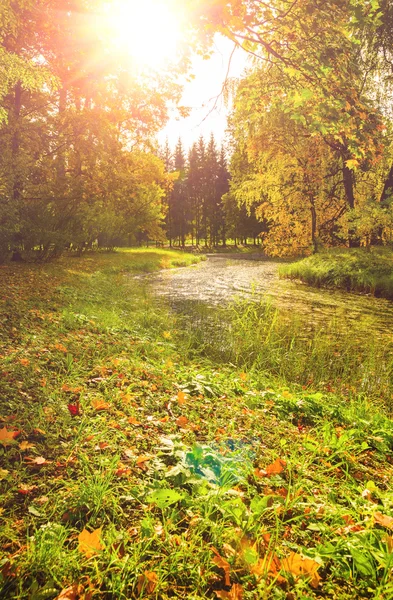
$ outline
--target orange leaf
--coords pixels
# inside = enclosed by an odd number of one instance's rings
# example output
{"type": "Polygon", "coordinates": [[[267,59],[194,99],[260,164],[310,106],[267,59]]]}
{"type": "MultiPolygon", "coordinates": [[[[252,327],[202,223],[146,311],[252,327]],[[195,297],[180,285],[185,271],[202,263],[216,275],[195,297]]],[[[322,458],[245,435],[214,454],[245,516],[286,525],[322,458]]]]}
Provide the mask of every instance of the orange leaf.
{"type": "Polygon", "coordinates": [[[177,400],[179,405],[182,405],[186,403],[186,396],[184,392],[183,391],[179,391],[177,395],[177,400]]]}
{"type": "Polygon", "coordinates": [[[99,411],[103,411],[107,410],[111,407],[110,403],[107,402],[101,399],[93,399],[91,402],[91,403],[93,407],[97,412],[99,411]]]}
{"type": "Polygon", "coordinates": [[[129,417],[128,422],[129,423],[136,426],[140,426],[141,425],[141,421],[140,423],[135,417],[129,417]]]}
{"type": "Polygon", "coordinates": [[[257,576],[264,576],[268,575],[276,577],[278,582],[282,582],[284,579],[277,575],[281,567],[281,564],[279,559],[275,554],[271,553],[264,556],[266,557],[261,558],[253,565],[250,568],[251,573],[257,576]]]}
{"type": "Polygon", "coordinates": [[[213,559],[213,561],[218,567],[223,569],[225,574],[225,586],[230,586],[230,566],[227,560],[222,557],[218,552],[216,548],[212,547],[211,548],[211,549],[214,553],[216,555],[213,559]]]}
{"type": "Polygon", "coordinates": [[[143,469],[145,468],[145,464],[144,463],[150,460],[151,460],[151,456],[145,456],[141,455],[143,456],[139,456],[136,461],[136,466],[143,469]]]}
{"type": "Polygon", "coordinates": [[[188,424],[188,420],[187,417],[183,416],[181,416],[177,419],[176,420],[176,424],[179,426],[177,427],[183,428],[188,424]]]}
{"type": "Polygon", "coordinates": [[[374,522],[384,527],[389,529],[393,529],[393,518],[389,516],[384,515],[380,512],[376,512],[374,515],[374,522]]]}
{"type": "Polygon", "coordinates": [[[83,587],[77,584],[73,584],[73,585],[69,587],[62,590],[55,600],[77,600],[81,597],[83,593],[83,587]]]}
{"type": "Polygon", "coordinates": [[[85,554],[86,557],[89,558],[97,554],[103,547],[101,541],[101,532],[102,528],[99,528],[90,533],[86,528],[78,535],[78,540],[79,544],[78,548],[81,553],[85,554]]]}
{"type": "Polygon", "coordinates": [[[274,462],[266,467],[266,473],[268,476],[282,473],[286,465],[285,461],[279,458],[277,458],[274,462]]]}
{"type": "Polygon", "coordinates": [[[317,588],[320,581],[320,577],[317,571],[320,566],[320,564],[313,560],[308,558],[306,558],[299,554],[292,552],[288,557],[282,560],[282,569],[296,576],[304,575],[311,578],[310,584],[313,588],[317,588]]]}
{"type": "Polygon", "coordinates": [[[10,431],[5,427],[4,427],[0,429],[0,442],[1,444],[6,445],[12,443],[15,439],[20,433],[19,431],[10,431]]]}
{"type": "Polygon", "coordinates": [[[138,595],[140,595],[143,589],[149,594],[154,593],[158,579],[157,573],[153,572],[145,571],[143,574],[139,575],[137,588],[138,590],[138,595]]]}
{"type": "Polygon", "coordinates": [[[243,589],[241,585],[239,584],[233,584],[231,589],[229,592],[221,590],[219,590],[215,591],[216,596],[221,599],[226,600],[242,600],[243,598],[243,589]]]}

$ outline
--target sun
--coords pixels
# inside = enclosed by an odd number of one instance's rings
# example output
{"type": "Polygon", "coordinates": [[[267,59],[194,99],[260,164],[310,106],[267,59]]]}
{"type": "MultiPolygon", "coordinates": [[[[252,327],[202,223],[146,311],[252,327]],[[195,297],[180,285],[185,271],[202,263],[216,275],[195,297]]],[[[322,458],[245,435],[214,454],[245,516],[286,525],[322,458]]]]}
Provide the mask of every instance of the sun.
{"type": "Polygon", "coordinates": [[[105,22],[106,35],[111,38],[111,42],[137,66],[143,68],[159,69],[176,60],[181,41],[181,20],[180,15],[173,0],[114,0],[105,5],[105,22]]]}

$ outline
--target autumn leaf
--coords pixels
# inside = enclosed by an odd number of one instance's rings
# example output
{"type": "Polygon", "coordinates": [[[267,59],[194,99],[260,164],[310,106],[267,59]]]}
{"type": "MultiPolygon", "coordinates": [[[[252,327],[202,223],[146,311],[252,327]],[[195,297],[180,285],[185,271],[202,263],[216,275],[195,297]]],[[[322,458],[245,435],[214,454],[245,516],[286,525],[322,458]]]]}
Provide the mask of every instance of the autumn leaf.
{"type": "Polygon", "coordinates": [[[4,427],[0,429],[0,443],[4,445],[4,446],[10,444],[14,442],[16,437],[20,434],[20,431],[11,431],[6,429],[8,428],[4,427]]]}
{"type": "Polygon", "coordinates": [[[220,599],[227,600],[242,600],[243,598],[243,589],[241,585],[239,584],[233,584],[230,591],[228,592],[223,590],[219,590],[215,591],[216,596],[220,599]]]}
{"type": "Polygon", "coordinates": [[[28,495],[34,491],[39,487],[35,485],[32,485],[22,484],[18,490],[17,490],[19,494],[24,495],[28,495]]]}
{"type": "Polygon", "coordinates": [[[305,576],[310,577],[310,584],[313,588],[317,588],[321,579],[317,571],[320,566],[319,563],[294,552],[292,552],[288,557],[282,560],[281,565],[282,569],[296,576],[305,576]]]}
{"type": "Polygon", "coordinates": [[[152,594],[155,590],[158,579],[158,575],[154,572],[146,571],[144,573],[138,576],[138,583],[137,585],[138,595],[140,595],[143,589],[147,594],[152,594]]]}
{"type": "Polygon", "coordinates": [[[211,550],[214,552],[215,556],[212,561],[220,568],[224,570],[225,576],[225,586],[230,586],[230,566],[227,560],[222,557],[219,553],[216,548],[212,547],[211,546],[211,550]]]}
{"type": "Polygon", "coordinates": [[[78,600],[83,593],[83,587],[77,584],[73,584],[73,585],[62,590],[55,600],[78,600]]]}
{"type": "Polygon", "coordinates": [[[93,407],[97,412],[102,411],[108,410],[111,406],[110,403],[107,402],[102,399],[94,399],[90,402],[93,407]]]}
{"type": "Polygon", "coordinates": [[[44,457],[40,456],[38,457],[25,457],[25,461],[31,464],[40,466],[47,463],[48,462],[44,457]]]}
{"type": "Polygon", "coordinates": [[[186,402],[186,395],[183,391],[179,391],[177,395],[177,401],[179,405],[184,405],[186,402]]]}
{"type": "Polygon", "coordinates": [[[35,446],[35,444],[33,444],[27,441],[22,441],[19,445],[19,447],[22,451],[36,447],[35,446]]]}
{"type": "Polygon", "coordinates": [[[142,469],[142,470],[146,469],[146,467],[145,463],[151,460],[151,456],[144,456],[142,455],[138,457],[136,461],[136,466],[142,469]]]}
{"type": "Polygon", "coordinates": [[[9,472],[7,469],[1,469],[0,467],[0,481],[4,479],[8,476],[9,472]]]}
{"type": "Polygon", "coordinates": [[[389,516],[383,514],[377,511],[374,515],[374,522],[377,524],[381,525],[381,526],[389,529],[393,529],[393,518],[389,516]]]}
{"type": "Polygon", "coordinates": [[[68,404],[68,409],[72,417],[73,416],[79,416],[80,414],[80,405],[78,401],[76,404],[68,404]]]}
{"type": "Polygon", "coordinates": [[[136,426],[141,426],[141,422],[139,421],[134,417],[129,417],[128,422],[129,423],[136,426]]]}
{"type": "Polygon", "coordinates": [[[187,417],[183,416],[180,416],[177,420],[176,418],[176,423],[178,427],[183,428],[187,426],[188,422],[188,421],[187,417]]]}
{"type": "Polygon", "coordinates": [[[78,550],[82,553],[88,558],[90,558],[98,553],[103,547],[101,541],[101,534],[102,528],[99,528],[90,533],[86,528],[78,535],[78,541],[79,543],[78,550]]]}
{"type": "Polygon", "coordinates": [[[59,351],[66,353],[68,352],[67,348],[63,345],[59,343],[58,343],[54,345],[54,348],[59,351]]]}
{"type": "Polygon", "coordinates": [[[277,458],[273,463],[267,466],[265,470],[267,475],[267,476],[274,475],[282,473],[286,465],[285,461],[279,458],[277,458]]]}
{"type": "Polygon", "coordinates": [[[274,577],[278,583],[282,583],[286,580],[278,574],[281,568],[281,563],[279,559],[274,553],[269,553],[262,558],[258,559],[256,563],[250,566],[250,572],[258,577],[262,576],[266,577],[268,575],[274,577]]]}
{"type": "Polygon", "coordinates": [[[30,360],[26,358],[23,358],[19,359],[19,361],[22,366],[28,366],[30,364],[30,360]]]}

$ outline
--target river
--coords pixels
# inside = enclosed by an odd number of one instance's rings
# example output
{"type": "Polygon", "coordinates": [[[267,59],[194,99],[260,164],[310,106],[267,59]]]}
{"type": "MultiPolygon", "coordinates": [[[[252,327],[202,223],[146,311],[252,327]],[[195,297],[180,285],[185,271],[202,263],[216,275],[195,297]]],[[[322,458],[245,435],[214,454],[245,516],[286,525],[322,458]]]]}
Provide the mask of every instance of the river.
{"type": "Polygon", "coordinates": [[[148,276],[155,295],[167,301],[176,310],[193,303],[206,304],[211,306],[223,304],[237,298],[244,298],[259,302],[261,298],[268,299],[281,310],[305,317],[308,322],[320,323],[335,320],[343,327],[357,328],[366,333],[370,329],[390,338],[393,327],[393,303],[387,300],[342,291],[313,288],[304,284],[278,278],[278,268],[283,263],[273,260],[254,260],[229,257],[225,255],[210,255],[205,261],[191,267],[162,271],[148,276]]]}

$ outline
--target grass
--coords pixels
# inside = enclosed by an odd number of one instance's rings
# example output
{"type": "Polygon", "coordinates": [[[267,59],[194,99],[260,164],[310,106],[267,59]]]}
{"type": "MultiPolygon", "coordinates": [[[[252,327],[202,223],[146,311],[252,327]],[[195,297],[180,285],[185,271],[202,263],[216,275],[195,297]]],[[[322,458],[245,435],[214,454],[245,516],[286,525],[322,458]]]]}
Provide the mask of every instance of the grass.
{"type": "MultiPolygon", "coordinates": [[[[183,259],[178,253],[150,251],[91,256],[37,267],[20,265],[1,267],[1,381],[0,472],[1,516],[0,598],[8,599],[149,598],[228,599],[392,598],[393,496],[390,484],[393,474],[393,422],[387,415],[391,396],[386,377],[371,375],[371,336],[357,344],[364,362],[348,362],[356,344],[333,330],[321,341],[321,331],[304,333],[299,322],[285,321],[271,306],[237,303],[223,312],[202,309],[189,315],[175,315],[151,298],[142,280],[130,275],[148,270],[183,259]],[[338,365],[330,365],[345,348],[351,350],[338,365]]],[[[389,370],[390,348],[377,357],[389,370]]]]}
{"type": "Polygon", "coordinates": [[[338,249],[321,252],[306,258],[300,261],[280,268],[281,276],[293,279],[299,279],[311,285],[322,287],[340,288],[350,291],[368,293],[378,297],[393,299],[393,253],[391,249],[385,248],[373,248],[371,249],[338,249]]]}

